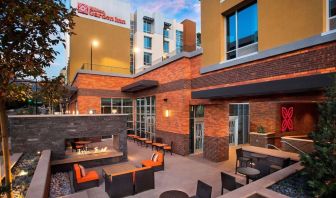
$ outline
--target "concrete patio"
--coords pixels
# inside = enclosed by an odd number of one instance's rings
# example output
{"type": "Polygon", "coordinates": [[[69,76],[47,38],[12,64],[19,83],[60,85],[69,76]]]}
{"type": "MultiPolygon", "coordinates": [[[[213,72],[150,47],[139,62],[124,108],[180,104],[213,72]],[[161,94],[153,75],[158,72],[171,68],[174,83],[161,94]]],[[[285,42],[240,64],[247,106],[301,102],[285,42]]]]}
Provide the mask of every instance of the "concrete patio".
{"type": "MultiPolygon", "coordinates": [[[[245,176],[236,175],[234,174],[235,166],[235,148],[230,148],[230,159],[224,162],[216,163],[206,160],[200,155],[182,156],[175,154],[171,155],[167,153],[165,156],[165,171],[160,171],[155,173],[155,189],[143,192],[129,197],[146,198],[158,197],[163,192],[169,190],[180,190],[185,192],[190,196],[194,195],[196,191],[197,180],[201,180],[207,183],[213,187],[212,197],[216,197],[220,196],[221,188],[220,172],[222,171],[231,174],[236,177],[239,183],[244,184],[245,180],[245,176]]],[[[132,141],[128,141],[128,158],[131,163],[137,166],[141,166],[141,161],[150,158],[153,152],[149,146],[148,148],[138,145],[132,141]]],[[[104,190],[105,188],[103,181],[101,180],[101,185],[97,188],[87,190],[87,193],[82,192],[77,194],[78,197],[93,197],[91,195],[102,197],[108,197],[104,190]]],[[[100,175],[103,167],[98,167],[91,170],[97,170],[100,175]]],[[[74,194],[68,197],[76,197],[76,194],[74,194]]]]}

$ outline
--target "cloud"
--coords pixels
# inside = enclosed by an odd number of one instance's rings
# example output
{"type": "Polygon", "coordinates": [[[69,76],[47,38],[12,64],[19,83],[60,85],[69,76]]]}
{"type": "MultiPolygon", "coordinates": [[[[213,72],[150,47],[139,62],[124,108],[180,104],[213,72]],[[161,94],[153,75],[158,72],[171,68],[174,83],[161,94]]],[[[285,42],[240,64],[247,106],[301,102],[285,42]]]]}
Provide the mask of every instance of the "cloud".
{"type": "Polygon", "coordinates": [[[153,0],[131,0],[132,7],[135,9],[141,8],[148,11],[153,12],[160,12],[164,13],[169,12],[172,14],[175,14],[181,11],[187,5],[186,1],[188,0],[153,0]]]}

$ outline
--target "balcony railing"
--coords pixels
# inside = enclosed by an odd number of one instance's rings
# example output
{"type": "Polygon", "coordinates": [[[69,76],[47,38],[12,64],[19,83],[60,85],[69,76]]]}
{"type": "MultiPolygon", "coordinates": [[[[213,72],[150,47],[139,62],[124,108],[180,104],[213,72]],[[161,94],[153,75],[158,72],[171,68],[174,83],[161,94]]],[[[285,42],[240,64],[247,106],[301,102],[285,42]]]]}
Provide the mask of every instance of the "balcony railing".
{"type": "Polygon", "coordinates": [[[116,73],[123,74],[130,74],[130,68],[120,67],[116,66],[102,65],[96,64],[84,63],[81,67],[82,70],[88,70],[104,72],[116,73]]]}

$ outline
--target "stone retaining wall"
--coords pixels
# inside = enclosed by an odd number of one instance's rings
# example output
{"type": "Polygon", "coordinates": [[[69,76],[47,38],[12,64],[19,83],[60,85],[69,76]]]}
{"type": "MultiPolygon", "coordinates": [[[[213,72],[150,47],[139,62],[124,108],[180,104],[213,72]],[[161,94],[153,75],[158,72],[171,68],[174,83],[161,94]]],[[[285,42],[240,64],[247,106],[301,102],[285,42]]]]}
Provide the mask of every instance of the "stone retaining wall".
{"type": "Polygon", "coordinates": [[[49,197],[50,176],[51,172],[50,171],[50,167],[51,151],[49,150],[43,150],[41,154],[39,161],[36,168],[32,179],[29,187],[26,194],[26,198],[45,198],[49,197]]]}
{"type": "Polygon", "coordinates": [[[124,158],[127,158],[126,123],[127,115],[48,115],[40,115],[36,116],[9,116],[9,127],[11,140],[12,152],[35,152],[50,149],[52,153],[51,159],[60,159],[64,158],[65,152],[65,139],[114,135],[118,135],[119,143],[119,151],[123,152],[124,158]]]}

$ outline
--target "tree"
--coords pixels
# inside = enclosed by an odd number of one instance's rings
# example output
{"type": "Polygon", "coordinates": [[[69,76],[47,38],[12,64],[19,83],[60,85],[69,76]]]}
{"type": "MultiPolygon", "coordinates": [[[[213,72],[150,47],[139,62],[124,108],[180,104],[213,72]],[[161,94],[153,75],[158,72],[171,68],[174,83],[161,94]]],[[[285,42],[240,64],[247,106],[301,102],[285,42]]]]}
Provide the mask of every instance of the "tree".
{"type": "Polygon", "coordinates": [[[39,92],[38,91],[39,96],[41,96],[43,101],[48,105],[50,115],[51,114],[53,114],[55,104],[59,104],[68,91],[64,85],[64,76],[62,75],[59,76],[55,78],[51,79],[47,78],[49,77],[44,77],[44,79],[40,84],[41,88],[39,92]]]}
{"type": "MultiPolygon", "coordinates": [[[[63,0],[48,0],[44,1],[30,0],[2,0],[0,3],[0,82],[0,116],[2,143],[2,147],[5,170],[6,185],[11,186],[11,182],[10,163],[8,145],[8,119],[5,107],[5,104],[8,99],[11,92],[13,97],[20,97],[19,94],[25,94],[25,92],[17,92],[15,81],[29,77],[35,78],[44,73],[44,68],[48,67],[55,59],[58,52],[54,50],[54,46],[60,43],[65,44],[64,33],[70,33],[74,25],[73,18],[75,14],[75,10],[71,8],[67,9],[63,0]]],[[[7,193],[7,197],[12,197],[11,193],[7,193]]]]}
{"type": "Polygon", "coordinates": [[[196,35],[197,39],[196,37],[196,45],[200,47],[201,45],[201,33],[198,32],[196,35]]]}
{"type": "Polygon", "coordinates": [[[310,154],[301,154],[301,161],[305,168],[304,173],[308,175],[309,178],[308,185],[313,189],[315,196],[322,197],[333,197],[330,195],[335,195],[336,191],[336,123],[336,75],[333,79],[333,85],[327,90],[326,94],[327,100],[323,104],[319,105],[319,110],[320,112],[318,124],[316,131],[312,132],[310,135],[314,142],[314,152],[310,154]]]}

